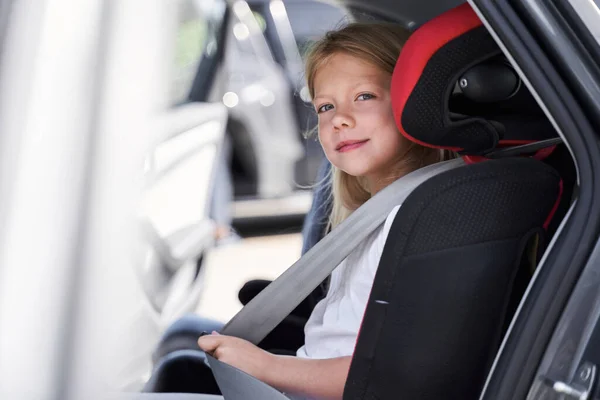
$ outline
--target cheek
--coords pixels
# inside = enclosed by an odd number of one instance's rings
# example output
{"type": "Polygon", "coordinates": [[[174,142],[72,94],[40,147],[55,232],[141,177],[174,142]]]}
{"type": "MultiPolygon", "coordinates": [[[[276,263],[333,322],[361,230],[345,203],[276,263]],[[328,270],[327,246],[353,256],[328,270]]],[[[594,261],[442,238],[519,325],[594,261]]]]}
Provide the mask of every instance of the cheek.
{"type": "Polygon", "coordinates": [[[394,126],[394,130],[395,128],[393,135],[391,135],[390,140],[393,144],[393,148],[394,148],[396,153],[403,154],[407,148],[411,145],[411,142],[408,140],[397,130],[395,124],[394,126]]]}
{"type": "Polygon", "coordinates": [[[326,146],[331,142],[332,138],[331,130],[328,123],[325,119],[319,118],[318,125],[317,124],[318,130],[318,139],[322,146],[326,146]]]}
{"type": "Polygon", "coordinates": [[[366,105],[358,114],[356,118],[365,123],[365,127],[368,126],[370,130],[377,132],[381,130],[393,130],[397,131],[392,110],[388,108],[386,104],[378,104],[375,103],[366,105]]]}
{"type": "Polygon", "coordinates": [[[323,151],[326,158],[331,162],[337,159],[337,153],[334,149],[335,144],[333,142],[332,135],[322,131],[320,128],[318,138],[323,151]]]}
{"type": "Polygon", "coordinates": [[[401,134],[396,128],[395,124],[388,126],[381,130],[381,134],[377,143],[377,148],[381,155],[383,162],[389,162],[400,157],[404,154],[406,149],[410,146],[410,142],[405,138],[401,134]]]}

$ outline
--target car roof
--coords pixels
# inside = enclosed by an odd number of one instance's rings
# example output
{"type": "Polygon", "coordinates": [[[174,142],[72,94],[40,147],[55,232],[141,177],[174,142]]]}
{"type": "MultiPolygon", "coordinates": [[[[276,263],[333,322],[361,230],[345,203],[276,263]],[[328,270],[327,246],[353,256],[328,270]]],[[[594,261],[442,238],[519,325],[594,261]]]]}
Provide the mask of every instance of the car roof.
{"type": "MultiPolygon", "coordinates": [[[[412,30],[440,14],[465,2],[465,0],[366,0],[335,0],[335,2],[347,8],[355,14],[359,14],[363,12],[378,16],[386,16],[386,18],[397,22],[412,30]]],[[[320,1],[331,2],[331,0],[322,0],[320,1]]]]}

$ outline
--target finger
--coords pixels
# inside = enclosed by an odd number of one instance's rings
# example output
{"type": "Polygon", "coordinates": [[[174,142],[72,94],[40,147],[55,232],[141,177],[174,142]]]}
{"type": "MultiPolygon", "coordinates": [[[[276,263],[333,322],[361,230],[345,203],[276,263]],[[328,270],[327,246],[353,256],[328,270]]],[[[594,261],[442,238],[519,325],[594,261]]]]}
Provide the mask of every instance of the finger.
{"type": "Polygon", "coordinates": [[[221,338],[215,335],[206,335],[208,336],[203,336],[198,339],[198,344],[201,349],[206,352],[212,352],[217,348],[219,347],[222,341],[220,340],[221,338]]]}
{"type": "Polygon", "coordinates": [[[222,361],[223,355],[224,357],[224,352],[223,347],[219,347],[212,353],[213,357],[217,359],[222,361]]]}

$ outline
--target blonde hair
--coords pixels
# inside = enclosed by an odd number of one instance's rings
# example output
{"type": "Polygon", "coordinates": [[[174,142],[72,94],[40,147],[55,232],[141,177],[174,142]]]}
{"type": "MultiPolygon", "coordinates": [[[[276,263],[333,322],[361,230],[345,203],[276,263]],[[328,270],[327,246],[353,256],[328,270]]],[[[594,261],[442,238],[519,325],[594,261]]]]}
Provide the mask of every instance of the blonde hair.
{"type": "MultiPolygon", "coordinates": [[[[338,30],[329,32],[312,46],[307,54],[305,66],[307,84],[311,98],[315,95],[314,81],[318,70],[329,61],[334,54],[344,53],[372,64],[391,76],[402,48],[411,33],[399,25],[388,23],[369,23],[352,23],[338,30]]],[[[330,176],[333,200],[332,208],[327,229],[334,228],[371,197],[372,193],[368,190],[364,178],[352,176],[332,165],[330,176]]],[[[427,147],[411,142],[404,154],[399,155],[400,163],[398,170],[390,171],[389,184],[404,174],[425,166],[453,157],[452,153],[437,149],[427,147]]]]}

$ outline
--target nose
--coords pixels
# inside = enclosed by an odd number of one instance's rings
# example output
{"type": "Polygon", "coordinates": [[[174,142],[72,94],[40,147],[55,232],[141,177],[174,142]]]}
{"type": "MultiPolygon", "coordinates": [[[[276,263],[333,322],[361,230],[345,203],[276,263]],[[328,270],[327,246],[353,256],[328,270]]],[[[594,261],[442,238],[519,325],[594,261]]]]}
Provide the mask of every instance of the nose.
{"type": "Polygon", "coordinates": [[[333,125],[336,130],[340,130],[344,128],[353,128],[355,125],[355,121],[351,113],[339,108],[335,109],[335,114],[331,121],[333,125]]]}

